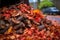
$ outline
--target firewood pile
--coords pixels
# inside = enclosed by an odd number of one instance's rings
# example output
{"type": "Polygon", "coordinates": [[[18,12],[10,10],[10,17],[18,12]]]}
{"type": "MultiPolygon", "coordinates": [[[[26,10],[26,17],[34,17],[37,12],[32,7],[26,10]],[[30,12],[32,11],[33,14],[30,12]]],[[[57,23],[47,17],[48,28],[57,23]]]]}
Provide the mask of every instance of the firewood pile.
{"type": "Polygon", "coordinates": [[[43,14],[41,10],[35,9],[35,10],[30,6],[27,5],[23,3],[23,4],[16,5],[12,5],[9,7],[4,7],[0,9],[0,40],[60,40],[60,27],[55,24],[54,24],[49,20],[47,20],[45,16],[43,14]]]}

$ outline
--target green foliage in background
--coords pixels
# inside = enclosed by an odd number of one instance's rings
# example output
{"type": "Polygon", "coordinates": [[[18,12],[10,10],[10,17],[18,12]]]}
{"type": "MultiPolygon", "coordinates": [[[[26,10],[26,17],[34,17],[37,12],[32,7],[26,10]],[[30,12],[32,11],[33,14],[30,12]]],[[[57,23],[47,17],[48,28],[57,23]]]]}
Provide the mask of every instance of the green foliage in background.
{"type": "Polygon", "coordinates": [[[38,8],[41,9],[46,7],[50,7],[54,5],[53,4],[51,1],[47,0],[45,0],[41,1],[38,5],[38,8]]]}

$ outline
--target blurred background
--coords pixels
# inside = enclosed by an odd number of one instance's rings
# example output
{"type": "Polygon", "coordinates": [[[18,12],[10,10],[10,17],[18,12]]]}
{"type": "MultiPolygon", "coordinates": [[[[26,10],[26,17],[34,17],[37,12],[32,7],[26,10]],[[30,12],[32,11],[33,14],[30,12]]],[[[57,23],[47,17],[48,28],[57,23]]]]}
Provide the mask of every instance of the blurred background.
{"type": "Polygon", "coordinates": [[[44,14],[55,15],[60,15],[60,11],[57,9],[52,1],[53,0],[29,0],[30,5],[35,9],[37,9],[37,8],[43,11],[44,14]]]}
{"type": "MultiPolygon", "coordinates": [[[[46,15],[47,19],[54,21],[60,22],[60,9],[59,11],[60,7],[60,4],[59,6],[60,1],[58,0],[29,0],[30,5],[35,9],[39,9],[44,13],[42,14],[46,15]]],[[[60,23],[59,22],[59,24],[60,24],[60,23]]]]}

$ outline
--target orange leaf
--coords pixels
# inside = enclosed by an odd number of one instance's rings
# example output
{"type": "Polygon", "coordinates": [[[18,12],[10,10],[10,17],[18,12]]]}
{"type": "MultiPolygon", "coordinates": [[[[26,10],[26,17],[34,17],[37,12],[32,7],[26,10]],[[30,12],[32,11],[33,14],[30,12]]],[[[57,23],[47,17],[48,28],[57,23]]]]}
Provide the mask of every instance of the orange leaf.
{"type": "Polygon", "coordinates": [[[10,34],[12,31],[12,26],[4,33],[6,34],[10,34]]]}

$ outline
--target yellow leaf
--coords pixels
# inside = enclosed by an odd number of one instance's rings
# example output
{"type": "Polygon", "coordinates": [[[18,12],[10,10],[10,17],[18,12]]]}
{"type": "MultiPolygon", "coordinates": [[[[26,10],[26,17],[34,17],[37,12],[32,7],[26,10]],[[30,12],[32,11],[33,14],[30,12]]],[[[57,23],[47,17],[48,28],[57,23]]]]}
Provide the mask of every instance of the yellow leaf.
{"type": "Polygon", "coordinates": [[[4,33],[6,34],[10,34],[12,31],[12,26],[4,33]]]}

